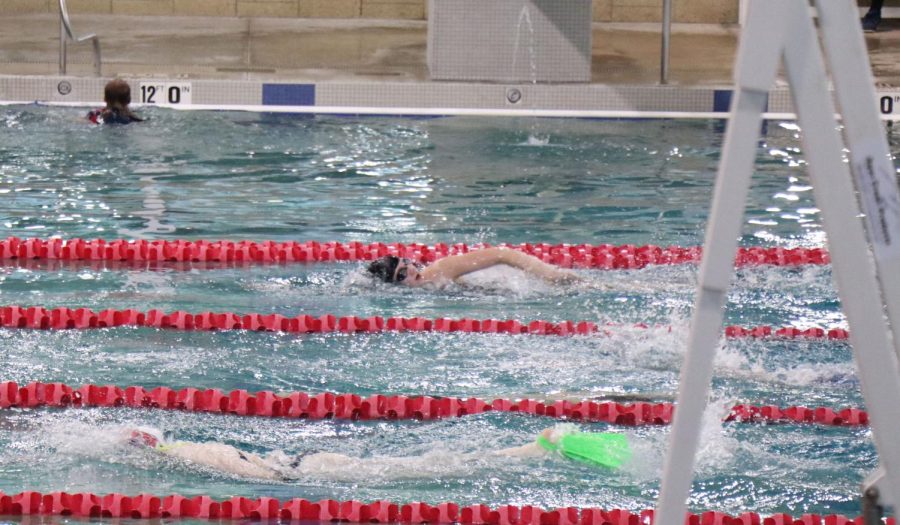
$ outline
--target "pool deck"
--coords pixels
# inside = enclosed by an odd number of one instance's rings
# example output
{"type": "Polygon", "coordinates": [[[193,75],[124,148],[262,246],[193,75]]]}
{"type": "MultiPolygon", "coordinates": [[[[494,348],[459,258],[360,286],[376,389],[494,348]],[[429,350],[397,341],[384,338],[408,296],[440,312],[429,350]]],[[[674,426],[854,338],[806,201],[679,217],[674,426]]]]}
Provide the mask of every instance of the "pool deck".
{"type": "MultiPolygon", "coordinates": [[[[103,76],[205,79],[268,80],[307,82],[351,81],[430,82],[426,60],[426,21],[181,17],[94,15],[72,15],[72,23],[78,34],[95,33],[100,37],[103,55],[103,76]]],[[[593,38],[592,84],[655,84],[659,82],[660,30],[659,24],[595,24],[593,38]]],[[[730,85],[739,28],[732,26],[677,24],[673,26],[670,83],[681,86],[730,85]]],[[[59,24],[56,14],[3,16],[0,20],[0,75],[58,75],[59,24]]],[[[877,84],[883,88],[900,87],[900,20],[885,20],[880,31],[866,36],[877,84]]],[[[86,76],[92,73],[90,44],[69,45],[69,75],[86,76]]]]}

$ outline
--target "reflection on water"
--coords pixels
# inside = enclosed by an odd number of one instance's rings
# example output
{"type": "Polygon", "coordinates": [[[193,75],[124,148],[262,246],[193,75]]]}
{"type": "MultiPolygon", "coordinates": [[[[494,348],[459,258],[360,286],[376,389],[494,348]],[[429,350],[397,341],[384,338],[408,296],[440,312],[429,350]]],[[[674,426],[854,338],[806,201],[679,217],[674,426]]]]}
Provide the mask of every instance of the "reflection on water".
{"type": "MultiPolygon", "coordinates": [[[[448,242],[477,239],[495,242],[700,243],[722,136],[720,125],[691,121],[649,121],[645,122],[447,118],[422,120],[176,112],[148,108],[149,122],[125,129],[85,127],[77,109],[5,107],[7,126],[0,129],[0,191],[6,194],[3,222],[9,234],[78,236],[153,235],[161,237],[448,242]]],[[[797,130],[792,123],[771,126],[759,151],[759,161],[748,209],[747,242],[810,245],[821,242],[820,227],[808,187],[797,130]]]]}

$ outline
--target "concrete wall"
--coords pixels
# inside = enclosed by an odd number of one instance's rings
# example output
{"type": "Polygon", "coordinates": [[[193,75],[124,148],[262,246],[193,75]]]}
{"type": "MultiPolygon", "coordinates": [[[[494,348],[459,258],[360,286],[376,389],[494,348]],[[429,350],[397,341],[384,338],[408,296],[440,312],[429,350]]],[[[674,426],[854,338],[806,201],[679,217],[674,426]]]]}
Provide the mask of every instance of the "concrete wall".
{"type": "MultiPolygon", "coordinates": [[[[600,22],[660,22],[662,13],[663,0],[593,0],[593,20],[600,22]]],[[[673,0],[673,18],[674,22],[695,23],[711,23],[722,24],[737,23],[739,4],[738,0],[673,0]]]]}
{"type": "MultiPolygon", "coordinates": [[[[425,19],[425,0],[66,0],[70,13],[77,14],[87,13],[94,14],[147,15],[202,16],[276,17],[372,18],[407,19],[425,19]]],[[[56,12],[58,0],[0,0],[0,15],[56,12]]]]}
{"type": "MultiPolygon", "coordinates": [[[[378,18],[424,20],[427,16],[426,0],[66,0],[71,13],[139,15],[277,17],[364,18],[378,18]]],[[[593,22],[660,22],[663,0],[593,0],[593,22]]],[[[737,24],[739,0],[673,0],[675,22],[737,24]]],[[[56,12],[58,0],[0,0],[0,15],[56,12]]],[[[900,0],[886,0],[886,6],[900,6],[900,0]]],[[[858,0],[859,6],[867,6],[870,0],[858,0]]]]}
{"type": "MultiPolygon", "coordinates": [[[[427,17],[426,0],[67,0],[70,13],[142,15],[276,17],[371,18],[406,19],[421,20],[427,17]]],[[[658,22],[661,14],[662,0],[593,0],[593,20],[599,22],[658,22]]],[[[674,14],[675,22],[736,23],[738,15],[738,0],[675,0],[674,14]]],[[[0,0],[0,15],[55,12],[59,0],[0,0]]]]}
{"type": "MultiPolygon", "coordinates": [[[[421,20],[427,18],[426,0],[66,0],[71,13],[141,15],[277,17],[370,18],[405,19],[421,20]]],[[[663,0],[593,0],[593,20],[597,22],[656,22],[660,20],[663,0]]],[[[738,19],[738,0],[673,0],[675,22],[700,23],[736,23],[738,19]]],[[[0,15],[52,12],[56,10],[57,0],[0,0],[0,15]]],[[[900,5],[900,0],[887,0],[886,5],[900,5]]],[[[860,5],[868,5],[869,0],[858,0],[860,5]]]]}

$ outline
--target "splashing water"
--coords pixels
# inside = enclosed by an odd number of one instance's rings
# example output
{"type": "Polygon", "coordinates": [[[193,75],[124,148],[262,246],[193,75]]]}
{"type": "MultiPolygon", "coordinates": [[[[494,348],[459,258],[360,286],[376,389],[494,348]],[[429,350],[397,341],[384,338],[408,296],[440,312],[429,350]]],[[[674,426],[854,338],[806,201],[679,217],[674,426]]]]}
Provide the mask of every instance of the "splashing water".
{"type": "Polygon", "coordinates": [[[527,26],[529,35],[528,52],[532,84],[537,84],[537,62],[535,46],[535,33],[534,26],[532,22],[530,9],[528,3],[525,2],[522,9],[519,14],[516,29],[516,35],[513,48],[512,75],[515,77],[517,73],[517,64],[520,51],[520,43],[523,23],[527,26]]]}

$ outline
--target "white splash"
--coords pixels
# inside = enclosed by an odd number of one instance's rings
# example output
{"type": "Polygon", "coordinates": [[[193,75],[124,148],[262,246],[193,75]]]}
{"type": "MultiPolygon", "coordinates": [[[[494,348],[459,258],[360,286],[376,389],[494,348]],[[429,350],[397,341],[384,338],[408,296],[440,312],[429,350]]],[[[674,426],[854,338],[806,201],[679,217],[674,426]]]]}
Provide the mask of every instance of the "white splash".
{"type": "Polygon", "coordinates": [[[528,47],[532,79],[532,83],[537,84],[537,66],[534,45],[534,28],[528,4],[525,3],[519,15],[517,24],[516,37],[514,43],[512,66],[512,74],[515,76],[520,48],[520,43],[523,23],[527,24],[529,32],[529,43],[528,47]]]}

